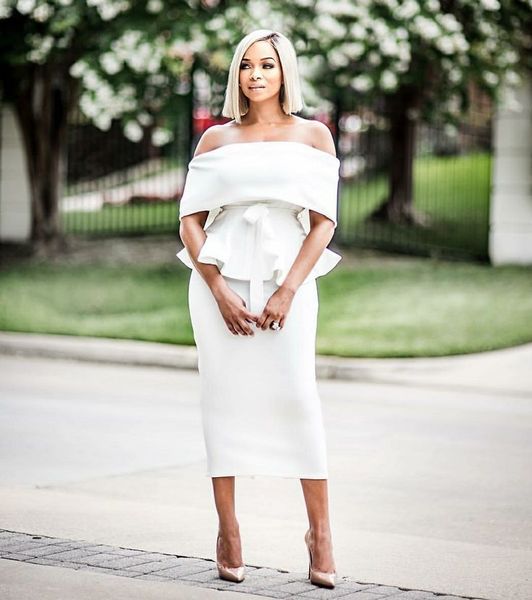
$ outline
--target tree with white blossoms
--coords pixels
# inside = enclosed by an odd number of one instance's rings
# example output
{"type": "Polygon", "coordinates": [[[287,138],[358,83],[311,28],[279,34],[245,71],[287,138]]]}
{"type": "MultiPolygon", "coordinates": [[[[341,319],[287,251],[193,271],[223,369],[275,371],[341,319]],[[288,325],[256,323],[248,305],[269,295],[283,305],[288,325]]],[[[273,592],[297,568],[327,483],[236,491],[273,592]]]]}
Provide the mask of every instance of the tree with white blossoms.
{"type": "Polygon", "coordinates": [[[170,139],[170,128],[163,125],[175,117],[179,97],[187,88],[193,56],[202,50],[205,40],[200,22],[219,4],[216,0],[0,0],[0,60],[2,101],[13,104],[22,131],[28,167],[32,201],[32,240],[36,249],[44,250],[62,240],[58,216],[60,186],[63,176],[67,121],[70,111],[79,103],[83,112],[102,130],[109,129],[113,119],[121,119],[126,136],[139,141],[148,125],[154,144],[162,145],[170,139]]]}
{"type": "Polygon", "coordinates": [[[59,239],[58,204],[68,113],[78,102],[83,112],[101,129],[109,129],[114,118],[122,121],[127,138],[137,142],[150,127],[153,144],[167,143],[180,95],[189,90],[193,68],[199,63],[215,78],[221,99],[234,46],[251,28],[278,28],[292,39],[298,52],[305,96],[315,106],[321,96],[336,105],[351,106],[353,94],[361,104],[385,98],[387,113],[391,115],[392,160],[390,194],[379,211],[389,219],[417,221],[412,204],[412,162],[416,122],[444,113],[449,118],[458,114],[467,96],[467,83],[473,79],[495,96],[501,84],[518,81],[517,63],[524,52],[530,65],[532,0],[293,0],[289,2],[273,0],[0,0],[0,58],[2,99],[14,104],[24,137],[32,194],[32,238],[37,244],[59,239]]]}
{"type": "Polygon", "coordinates": [[[412,176],[416,126],[421,119],[429,122],[434,119],[455,120],[466,107],[471,82],[475,82],[496,101],[500,88],[520,82],[519,68],[531,66],[532,36],[532,0],[294,0],[290,3],[271,0],[276,9],[286,12],[292,29],[286,33],[298,40],[305,40],[305,49],[300,45],[300,56],[310,67],[310,76],[319,93],[330,98],[339,106],[351,107],[363,104],[383,107],[383,112],[389,117],[392,155],[389,173],[389,194],[371,217],[396,222],[425,224],[426,217],[413,209],[412,176]]]}

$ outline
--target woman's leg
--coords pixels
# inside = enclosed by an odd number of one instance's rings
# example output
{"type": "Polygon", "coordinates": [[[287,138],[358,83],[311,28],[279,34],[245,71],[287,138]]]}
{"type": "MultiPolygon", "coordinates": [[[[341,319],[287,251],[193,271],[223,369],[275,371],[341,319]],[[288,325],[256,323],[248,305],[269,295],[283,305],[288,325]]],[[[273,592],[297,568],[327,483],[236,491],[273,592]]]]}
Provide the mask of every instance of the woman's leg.
{"type": "Polygon", "coordinates": [[[328,479],[301,479],[302,486],[305,500],[311,533],[312,565],[313,569],[330,573],[336,570],[333,554],[331,533],[329,520],[328,501],[328,479]]]}
{"type": "Polygon", "coordinates": [[[225,567],[238,567],[243,563],[242,559],[240,533],[235,511],[235,476],[227,476],[225,477],[212,477],[212,481],[216,507],[219,519],[219,527],[218,532],[220,536],[219,551],[217,558],[225,567]]]}

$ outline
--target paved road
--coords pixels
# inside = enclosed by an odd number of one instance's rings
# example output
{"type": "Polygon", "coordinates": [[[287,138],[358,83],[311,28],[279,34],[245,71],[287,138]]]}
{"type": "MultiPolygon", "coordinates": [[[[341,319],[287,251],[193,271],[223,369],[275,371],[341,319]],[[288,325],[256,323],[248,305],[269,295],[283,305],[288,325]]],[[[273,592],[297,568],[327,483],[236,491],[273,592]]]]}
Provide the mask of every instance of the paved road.
{"type": "MultiPolygon", "coordinates": [[[[505,387],[498,376],[496,393],[489,393],[489,371],[477,385],[446,388],[443,375],[440,384],[379,384],[319,380],[329,449],[331,518],[338,571],[362,581],[501,600],[532,598],[532,392],[505,387]]],[[[216,523],[210,479],[206,475],[198,397],[199,389],[197,373],[167,369],[83,363],[69,360],[0,356],[0,478],[0,528],[196,557],[214,557],[216,523]]],[[[298,480],[259,477],[237,479],[237,509],[240,521],[246,563],[305,572],[307,557],[303,537],[307,521],[298,480]]]]}

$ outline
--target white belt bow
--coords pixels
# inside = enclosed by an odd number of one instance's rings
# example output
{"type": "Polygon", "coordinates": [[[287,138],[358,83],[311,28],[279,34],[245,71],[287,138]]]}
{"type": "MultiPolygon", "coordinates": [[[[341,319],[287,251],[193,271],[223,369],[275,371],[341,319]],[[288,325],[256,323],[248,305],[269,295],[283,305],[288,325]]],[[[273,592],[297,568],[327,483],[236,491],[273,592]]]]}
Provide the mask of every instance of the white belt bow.
{"type": "Polygon", "coordinates": [[[254,235],[254,240],[251,259],[252,265],[250,279],[250,304],[249,311],[255,314],[260,314],[264,306],[263,287],[263,262],[262,258],[264,249],[265,233],[268,235],[273,235],[273,231],[270,224],[266,218],[269,212],[268,208],[265,204],[257,203],[248,207],[243,214],[243,219],[255,228],[254,235]]]}

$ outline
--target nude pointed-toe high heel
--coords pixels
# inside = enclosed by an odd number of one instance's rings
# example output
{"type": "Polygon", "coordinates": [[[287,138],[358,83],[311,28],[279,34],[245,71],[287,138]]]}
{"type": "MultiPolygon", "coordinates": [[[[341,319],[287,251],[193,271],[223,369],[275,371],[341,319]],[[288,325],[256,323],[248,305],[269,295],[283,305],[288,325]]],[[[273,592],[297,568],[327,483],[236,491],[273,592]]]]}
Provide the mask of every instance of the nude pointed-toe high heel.
{"type": "Polygon", "coordinates": [[[336,583],[336,571],[332,572],[325,572],[316,570],[312,568],[312,553],[310,547],[310,529],[305,534],[305,543],[306,543],[309,555],[309,565],[308,578],[310,579],[311,583],[323,587],[334,588],[336,583]]]}
{"type": "MultiPolygon", "coordinates": [[[[219,578],[238,583],[241,582],[245,579],[245,565],[243,564],[237,567],[228,567],[221,564],[217,558],[216,564],[218,571],[219,578]]],[[[216,548],[216,556],[218,556],[218,548],[220,537],[219,533],[217,537],[216,548]]]]}

